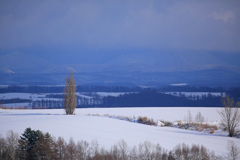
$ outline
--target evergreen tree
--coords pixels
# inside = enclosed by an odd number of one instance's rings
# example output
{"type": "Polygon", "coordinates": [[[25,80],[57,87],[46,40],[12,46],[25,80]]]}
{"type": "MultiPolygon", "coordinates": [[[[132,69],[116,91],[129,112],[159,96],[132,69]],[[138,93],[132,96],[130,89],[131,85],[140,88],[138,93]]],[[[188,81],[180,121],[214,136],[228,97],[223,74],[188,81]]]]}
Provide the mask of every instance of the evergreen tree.
{"type": "Polygon", "coordinates": [[[38,131],[33,130],[30,128],[26,128],[26,129],[22,135],[23,136],[20,136],[19,142],[19,146],[20,158],[23,159],[36,159],[37,157],[37,153],[34,149],[34,147],[37,141],[39,140],[42,133],[41,131],[37,130],[38,131]]]}

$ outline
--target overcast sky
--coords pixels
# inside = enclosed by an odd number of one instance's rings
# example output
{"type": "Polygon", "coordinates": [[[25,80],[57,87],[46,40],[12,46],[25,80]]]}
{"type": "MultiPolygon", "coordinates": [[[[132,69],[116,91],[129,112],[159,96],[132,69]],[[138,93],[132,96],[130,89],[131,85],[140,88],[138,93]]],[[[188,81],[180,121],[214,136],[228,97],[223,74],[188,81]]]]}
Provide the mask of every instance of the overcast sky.
{"type": "Polygon", "coordinates": [[[46,55],[64,55],[71,54],[83,56],[87,54],[93,56],[108,56],[114,54],[128,53],[135,52],[153,51],[160,54],[164,51],[182,52],[187,51],[200,52],[201,54],[205,52],[221,52],[229,55],[240,51],[240,1],[236,0],[194,0],[184,1],[159,0],[155,1],[147,0],[121,0],[117,1],[111,0],[107,1],[103,0],[62,1],[54,0],[29,1],[25,0],[21,1],[17,0],[0,0],[0,54],[6,54],[16,50],[33,54],[46,55]]]}

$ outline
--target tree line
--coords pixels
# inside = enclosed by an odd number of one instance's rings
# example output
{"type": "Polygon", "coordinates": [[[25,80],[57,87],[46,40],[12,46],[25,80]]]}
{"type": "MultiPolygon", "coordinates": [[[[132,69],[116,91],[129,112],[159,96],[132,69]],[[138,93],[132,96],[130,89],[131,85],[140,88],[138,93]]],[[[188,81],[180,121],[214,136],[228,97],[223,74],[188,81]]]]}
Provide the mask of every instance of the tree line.
{"type": "MultiPolygon", "coordinates": [[[[33,130],[30,128],[26,128],[19,138],[18,134],[11,131],[8,132],[6,138],[0,137],[0,159],[4,159],[8,160],[12,159],[21,160],[33,160],[37,159],[42,160],[49,160],[47,159],[56,160],[100,160],[104,159],[111,160],[123,160],[130,159],[135,160],[148,159],[171,160],[188,159],[221,160],[225,159],[225,157],[221,157],[214,154],[214,152],[210,152],[206,147],[198,145],[192,145],[180,144],[174,147],[175,148],[169,151],[163,148],[158,144],[153,144],[147,141],[139,144],[138,146],[133,147],[129,147],[127,143],[123,140],[119,141],[119,142],[108,149],[99,146],[96,140],[91,143],[84,141],[79,141],[75,142],[72,138],[67,142],[61,137],[55,138],[48,133],[44,133],[39,130],[33,130]]],[[[232,151],[235,151],[236,147],[235,143],[231,143],[229,147],[229,153],[228,158],[239,158],[239,153],[232,154],[232,151]]]]}
{"type": "MultiPolygon", "coordinates": [[[[155,91],[143,91],[145,92],[133,93],[127,93],[117,96],[118,97],[112,96],[102,97],[93,93],[89,98],[84,97],[76,96],[76,107],[79,108],[102,107],[163,107],[161,106],[170,107],[221,107],[222,105],[220,96],[212,96],[211,94],[199,96],[191,96],[187,97],[183,94],[180,94],[180,96],[171,95],[157,92],[155,91]]],[[[11,99],[0,100],[0,104],[17,103],[29,103],[31,108],[64,108],[63,98],[63,94],[55,95],[57,94],[50,94],[45,97],[50,99],[33,100],[29,99],[21,99],[17,98],[11,99]],[[51,100],[50,98],[56,98],[51,100]]]]}
{"type": "Polygon", "coordinates": [[[222,106],[221,99],[222,98],[218,96],[218,97],[210,95],[210,94],[205,96],[199,97],[194,98],[196,99],[190,99],[183,95],[179,97],[180,96],[175,96],[161,93],[153,91],[149,91],[145,92],[135,93],[121,95],[117,97],[110,96],[106,97],[104,97],[101,106],[108,107],[218,107],[222,106]]]}
{"type": "MultiPolygon", "coordinates": [[[[229,88],[219,87],[208,87],[198,86],[200,87],[194,86],[173,86],[151,87],[145,87],[135,86],[131,87],[121,86],[103,86],[97,85],[99,86],[89,85],[76,85],[76,91],[79,92],[140,92],[148,90],[152,90],[162,92],[229,92],[233,94],[235,94],[239,93],[240,87],[229,88]]],[[[12,92],[19,93],[62,93],[65,87],[65,85],[53,85],[47,86],[49,85],[43,86],[45,85],[11,85],[7,86],[0,86],[0,93],[14,93],[12,92]]]]}
{"type": "MultiPolygon", "coordinates": [[[[218,96],[212,96],[211,94],[200,96],[195,96],[187,97],[183,94],[180,96],[171,95],[157,92],[155,91],[144,91],[146,92],[132,93],[127,93],[117,96],[108,96],[106,97],[94,96],[94,94],[92,98],[86,98],[78,96],[77,95],[76,102],[76,107],[79,108],[105,107],[219,107],[223,106],[221,102],[222,97],[218,96]]],[[[50,104],[49,108],[54,108],[54,104],[56,109],[57,108],[63,108],[63,103],[62,99],[62,95],[49,95],[46,97],[51,98],[59,98],[59,100],[58,101],[52,100],[46,100],[36,101],[32,102],[32,107],[35,108],[42,108],[42,105],[46,107],[50,104]]]]}
{"type": "MultiPolygon", "coordinates": [[[[20,86],[16,85],[13,85],[9,86],[0,86],[0,93],[40,93],[62,93],[65,87],[65,85],[59,86],[55,85],[57,86],[51,85],[53,86],[46,86],[42,85],[38,86],[39,85],[33,86],[28,85],[20,86]]],[[[139,87],[133,87],[115,86],[97,86],[81,85],[77,85],[76,87],[76,91],[79,92],[138,92],[145,89],[139,87]]]]}

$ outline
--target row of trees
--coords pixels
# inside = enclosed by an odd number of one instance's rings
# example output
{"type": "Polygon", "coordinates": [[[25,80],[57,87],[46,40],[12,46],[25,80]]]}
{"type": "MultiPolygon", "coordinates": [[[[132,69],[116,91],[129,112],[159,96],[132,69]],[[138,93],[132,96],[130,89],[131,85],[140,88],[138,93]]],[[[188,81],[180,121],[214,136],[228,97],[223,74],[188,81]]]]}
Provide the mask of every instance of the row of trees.
{"type": "MultiPolygon", "coordinates": [[[[220,101],[221,97],[212,96],[211,94],[201,97],[199,96],[195,96],[189,97],[183,96],[167,95],[162,93],[158,93],[153,91],[149,92],[132,93],[132,94],[128,93],[119,97],[110,96],[108,97],[102,97],[95,93],[85,93],[84,95],[89,96],[87,97],[77,96],[77,107],[99,107],[103,106],[107,107],[126,106],[132,106],[130,107],[141,106],[184,106],[188,107],[189,106],[193,107],[198,106],[206,106],[204,107],[212,106],[210,107],[217,106],[221,106],[220,101]]],[[[17,98],[11,99],[0,100],[0,103],[4,104],[13,103],[29,103],[29,107],[36,108],[64,108],[63,101],[63,94],[47,94],[46,97],[40,100],[22,99],[17,98]]]]}
{"type": "Polygon", "coordinates": [[[161,93],[154,91],[146,91],[144,92],[127,94],[121,95],[117,97],[112,96],[104,97],[103,100],[102,106],[107,107],[158,107],[162,107],[160,106],[169,107],[217,107],[222,106],[221,101],[221,97],[217,97],[209,95],[210,96],[204,96],[201,98],[194,99],[194,100],[184,96],[177,96],[161,93]]]}
{"type": "MultiPolygon", "coordinates": [[[[239,92],[240,88],[235,87],[227,89],[228,88],[214,87],[216,88],[206,87],[186,86],[165,86],[157,88],[147,88],[135,86],[106,86],[103,85],[101,86],[94,85],[96,86],[90,85],[79,85],[77,86],[76,87],[76,91],[79,92],[139,92],[147,90],[152,90],[160,92],[227,92],[230,94],[239,94],[239,92]]],[[[61,93],[64,88],[64,86],[58,85],[12,85],[8,86],[0,86],[0,93],[9,93],[13,92],[18,93],[61,93]]]]}
{"type": "MultiPolygon", "coordinates": [[[[53,109],[64,108],[64,104],[62,99],[58,100],[38,100],[34,101],[31,103],[29,103],[30,107],[34,109],[53,109]]],[[[100,99],[89,98],[79,97],[81,98],[77,98],[77,107],[82,108],[89,107],[100,106],[102,104],[102,100],[100,99]]]]}
{"type": "MultiPolygon", "coordinates": [[[[8,86],[0,86],[0,93],[62,93],[63,88],[64,90],[64,85],[23,85],[12,85],[8,86]]],[[[76,91],[79,92],[139,92],[145,90],[144,88],[138,87],[134,87],[116,86],[106,86],[82,85],[77,85],[76,87],[76,91]]]]}
{"type": "MultiPolygon", "coordinates": [[[[212,152],[208,151],[204,146],[196,145],[189,146],[184,144],[178,145],[172,150],[168,151],[163,148],[158,144],[153,144],[149,142],[145,142],[140,144],[136,147],[129,147],[125,141],[123,140],[113,146],[109,149],[101,148],[96,141],[89,143],[85,141],[78,141],[77,143],[70,139],[68,143],[63,138],[59,137],[57,140],[48,133],[44,133],[38,130],[32,130],[31,128],[27,128],[24,132],[19,138],[17,134],[10,130],[5,138],[0,137],[0,159],[4,159],[8,160],[12,159],[37,160],[78,160],[100,160],[104,159],[111,160],[123,160],[130,159],[134,160],[149,159],[170,160],[193,159],[216,160],[216,159],[221,160],[226,158],[217,156],[212,152]]],[[[234,143],[231,143],[229,147],[229,154],[227,158],[235,159],[239,158],[239,151],[234,143]]]]}

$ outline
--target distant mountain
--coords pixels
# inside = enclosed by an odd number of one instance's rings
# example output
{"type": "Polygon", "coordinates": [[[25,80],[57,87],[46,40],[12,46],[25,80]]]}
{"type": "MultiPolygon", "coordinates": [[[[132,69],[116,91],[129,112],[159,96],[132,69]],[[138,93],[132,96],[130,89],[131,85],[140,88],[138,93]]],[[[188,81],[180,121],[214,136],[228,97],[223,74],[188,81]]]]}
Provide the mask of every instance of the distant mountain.
{"type": "Polygon", "coordinates": [[[205,53],[205,55],[188,53],[175,54],[171,53],[165,54],[149,53],[133,54],[123,54],[117,55],[99,63],[86,63],[70,64],[70,62],[66,64],[61,64],[57,63],[58,57],[53,60],[53,58],[41,58],[35,55],[18,52],[12,52],[12,53],[0,56],[0,84],[64,84],[65,78],[71,68],[73,71],[78,84],[116,84],[151,85],[151,86],[184,83],[192,85],[231,86],[240,86],[240,70],[239,63],[234,62],[239,60],[237,56],[235,61],[228,59],[227,55],[221,54],[218,55],[205,53]]]}
{"type": "Polygon", "coordinates": [[[55,68],[54,64],[50,63],[46,60],[30,54],[25,54],[18,52],[12,52],[12,53],[5,55],[1,56],[0,59],[0,64],[1,72],[4,73],[41,73],[45,72],[51,68],[55,68]]]}
{"type": "MultiPolygon", "coordinates": [[[[102,85],[115,85],[119,86],[124,85],[129,85],[134,86],[138,85],[153,86],[158,86],[174,84],[184,84],[196,86],[204,86],[217,87],[221,86],[223,87],[240,86],[240,76],[239,72],[229,70],[217,69],[213,69],[209,70],[194,71],[180,72],[83,72],[73,73],[77,84],[102,85]]],[[[68,73],[31,73],[27,74],[25,73],[20,74],[18,73],[12,74],[6,73],[2,73],[0,76],[0,84],[9,85],[45,85],[61,85],[65,83],[65,78],[68,73]]]]}

